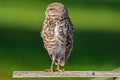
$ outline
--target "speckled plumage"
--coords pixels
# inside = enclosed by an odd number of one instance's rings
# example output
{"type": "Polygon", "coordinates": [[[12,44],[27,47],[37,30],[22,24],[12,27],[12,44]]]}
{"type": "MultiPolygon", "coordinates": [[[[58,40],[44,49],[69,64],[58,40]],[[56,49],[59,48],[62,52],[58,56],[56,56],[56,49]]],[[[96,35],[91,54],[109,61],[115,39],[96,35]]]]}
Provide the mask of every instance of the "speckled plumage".
{"type": "Polygon", "coordinates": [[[49,55],[52,60],[51,68],[49,69],[53,70],[53,65],[55,64],[57,65],[57,69],[59,69],[59,66],[64,66],[64,65],[66,62],[69,56],[72,49],[73,43],[73,25],[68,15],[68,13],[66,7],[60,3],[53,3],[49,5],[48,6],[45,13],[46,13],[45,21],[44,21],[42,30],[41,35],[43,39],[44,45],[44,46],[48,52],[49,55]]]}

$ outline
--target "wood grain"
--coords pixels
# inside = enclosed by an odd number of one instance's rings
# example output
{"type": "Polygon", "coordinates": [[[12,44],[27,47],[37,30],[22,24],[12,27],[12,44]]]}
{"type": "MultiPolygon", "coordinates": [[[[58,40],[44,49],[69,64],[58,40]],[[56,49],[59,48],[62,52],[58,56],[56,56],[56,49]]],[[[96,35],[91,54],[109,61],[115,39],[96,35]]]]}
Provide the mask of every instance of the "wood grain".
{"type": "MultiPolygon", "coordinates": [[[[56,77],[120,77],[120,72],[108,71],[71,71],[57,72],[51,72],[37,71],[14,71],[13,74],[13,78],[43,78],[56,77]]],[[[114,79],[118,80],[116,78],[114,79]]]]}

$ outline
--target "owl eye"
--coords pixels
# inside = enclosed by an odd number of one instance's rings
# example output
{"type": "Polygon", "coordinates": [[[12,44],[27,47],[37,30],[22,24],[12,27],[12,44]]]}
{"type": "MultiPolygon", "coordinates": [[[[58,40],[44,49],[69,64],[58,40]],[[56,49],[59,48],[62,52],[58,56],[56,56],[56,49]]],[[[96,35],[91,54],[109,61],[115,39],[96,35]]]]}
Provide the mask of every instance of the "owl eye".
{"type": "Polygon", "coordinates": [[[53,8],[51,8],[50,11],[53,12],[56,10],[53,8]]]}

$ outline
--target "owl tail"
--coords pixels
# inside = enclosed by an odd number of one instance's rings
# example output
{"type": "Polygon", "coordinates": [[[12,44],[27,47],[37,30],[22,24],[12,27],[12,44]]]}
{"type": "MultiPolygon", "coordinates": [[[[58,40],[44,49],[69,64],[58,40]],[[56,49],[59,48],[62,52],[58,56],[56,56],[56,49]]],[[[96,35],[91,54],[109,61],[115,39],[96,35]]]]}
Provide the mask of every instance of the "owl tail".
{"type": "Polygon", "coordinates": [[[65,65],[65,61],[62,61],[60,64],[60,66],[64,66],[65,65]]]}
{"type": "MultiPolygon", "coordinates": [[[[64,66],[65,64],[65,62],[63,60],[61,63],[60,61],[60,66],[64,66]]],[[[55,62],[55,65],[58,65],[58,62],[55,62]]]]}
{"type": "MultiPolygon", "coordinates": [[[[60,66],[64,66],[65,64],[65,59],[63,57],[60,62],[60,66]]],[[[55,61],[55,65],[58,65],[58,61],[55,61]]]]}

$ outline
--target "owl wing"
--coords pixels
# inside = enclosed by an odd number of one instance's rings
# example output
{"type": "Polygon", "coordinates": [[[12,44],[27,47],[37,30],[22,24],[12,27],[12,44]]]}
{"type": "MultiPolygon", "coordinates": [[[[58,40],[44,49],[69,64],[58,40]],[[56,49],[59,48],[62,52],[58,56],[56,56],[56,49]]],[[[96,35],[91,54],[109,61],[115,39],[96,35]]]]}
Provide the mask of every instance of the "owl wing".
{"type": "Polygon", "coordinates": [[[71,18],[67,18],[67,20],[66,18],[64,22],[65,22],[64,26],[63,24],[61,29],[59,29],[61,34],[61,35],[62,38],[60,38],[65,40],[63,41],[65,45],[65,54],[63,58],[62,59],[63,62],[66,62],[69,57],[71,51],[73,46],[73,32],[74,30],[73,25],[70,19],[71,18]]]}
{"type": "Polygon", "coordinates": [[[67,25],[66,23],[67,28],[66,41],[66,46],[65,57],[65,61],[67,61],[67,59],[68,59],[73,46],[73,34],[74,30],[73,25],[70,19],[70,17],[67,21],[67,25]]]}

